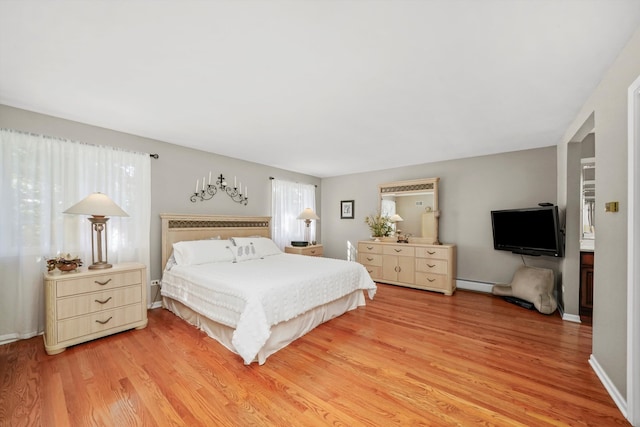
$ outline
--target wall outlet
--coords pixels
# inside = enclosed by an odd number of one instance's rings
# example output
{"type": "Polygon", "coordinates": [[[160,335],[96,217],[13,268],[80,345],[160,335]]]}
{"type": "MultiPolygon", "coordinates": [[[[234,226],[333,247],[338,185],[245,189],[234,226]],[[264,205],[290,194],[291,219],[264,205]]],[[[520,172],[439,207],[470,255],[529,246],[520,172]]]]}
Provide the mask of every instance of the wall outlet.
{"type": "Polygon", "coordinates": [[[160,286],[160,280],[152,280],[151,282],[151,286],[160,286]]]}

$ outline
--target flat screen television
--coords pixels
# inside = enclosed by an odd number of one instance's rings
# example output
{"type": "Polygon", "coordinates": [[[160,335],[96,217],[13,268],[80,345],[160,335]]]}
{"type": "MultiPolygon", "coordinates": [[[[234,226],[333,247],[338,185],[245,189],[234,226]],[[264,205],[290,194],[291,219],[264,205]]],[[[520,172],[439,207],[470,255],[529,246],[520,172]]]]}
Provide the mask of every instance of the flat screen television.
{"type": "Polygon", "coordinates": [[[509,251],[519,254],[532,255],[536,256],[543,255],[555,257],[564,257],[564,239],[560,224],[557,206],[542,206],[540,207],[491,211],[493,233],[494,249],[509,251]]]}

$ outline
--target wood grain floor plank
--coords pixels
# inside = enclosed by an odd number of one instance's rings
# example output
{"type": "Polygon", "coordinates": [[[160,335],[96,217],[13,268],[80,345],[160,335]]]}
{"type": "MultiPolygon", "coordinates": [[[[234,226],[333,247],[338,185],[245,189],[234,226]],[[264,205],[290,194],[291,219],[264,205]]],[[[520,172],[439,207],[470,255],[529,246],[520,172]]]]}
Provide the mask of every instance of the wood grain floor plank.
{"type": "Polygon", "coordinates": [[[163,309],[149,310],[149,324],[146,329],[129,331],[67,349],[57,356],[45,355],[41,336],[0,347],[0,426],[28,425],[43,426],[139,425],[146,426],[291,426],[472,426],[629,426],[588,364],[592,341],[591,326],[562,321],[557,314],[548,316],[509,304],[499,298],[461,290],[450,296],[380,284],[376,298],[365,307],[350,312],[320,326],[268,359],[267,364],[244,366],[241,359],[192,326],[163,309]]]}

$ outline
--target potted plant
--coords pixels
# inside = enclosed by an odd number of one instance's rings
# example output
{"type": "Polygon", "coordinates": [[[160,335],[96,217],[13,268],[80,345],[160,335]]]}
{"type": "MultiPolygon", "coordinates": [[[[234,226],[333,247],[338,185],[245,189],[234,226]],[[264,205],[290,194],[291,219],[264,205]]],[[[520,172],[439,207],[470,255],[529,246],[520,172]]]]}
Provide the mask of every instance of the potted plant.
{"type": "Polygon", "coordinates": [[[370,228],[372,237],[379,241],[379,238],[389,236],[393,231],[392,223],[389,216],[385,216],[380,213],[376,213],[365,217],[365,222],[370,228]]]}

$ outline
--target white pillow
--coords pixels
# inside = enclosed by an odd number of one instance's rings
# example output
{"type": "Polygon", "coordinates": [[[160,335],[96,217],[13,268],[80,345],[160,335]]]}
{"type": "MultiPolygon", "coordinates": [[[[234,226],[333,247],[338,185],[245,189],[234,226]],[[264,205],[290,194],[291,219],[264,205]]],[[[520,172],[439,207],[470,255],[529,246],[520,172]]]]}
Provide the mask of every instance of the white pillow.
{"type": "Polygon", "coordinates": [[[227,248],[232,246],[232,242],[228,240],[216,240],[209,239],[205,240],[185,241],[173,243],[173,254],[177,265],[193,265],[217,262],[233,262],[234,258],[227,248]]]}
{"type": "Polygon", "coordinates": [[[260,255],[256,249],[252,242],[247,242],[236,246],[229,246],[229,249],[235,258],[234,262],[241,262],[250,260],[259,259],[260,255]]]}
{"type": "Polygon", "coordinates": [[[262,237],[254,240],[253,242],[261,256],[265,257],[266,256],[270,256],[279,254],[283,253],[273,240],[269,238],[262,237]]]}
{"type": "Polygon", "coordinates": [[[252,242],[258,253],[262,257],[269,256],[278,254],[282,254],[282,252],[275,243],[271,239],[264,237],[250,237],[246,238],[242,237],[233,237],[232,239],[235,245],[238,246],[252,242]]]}

